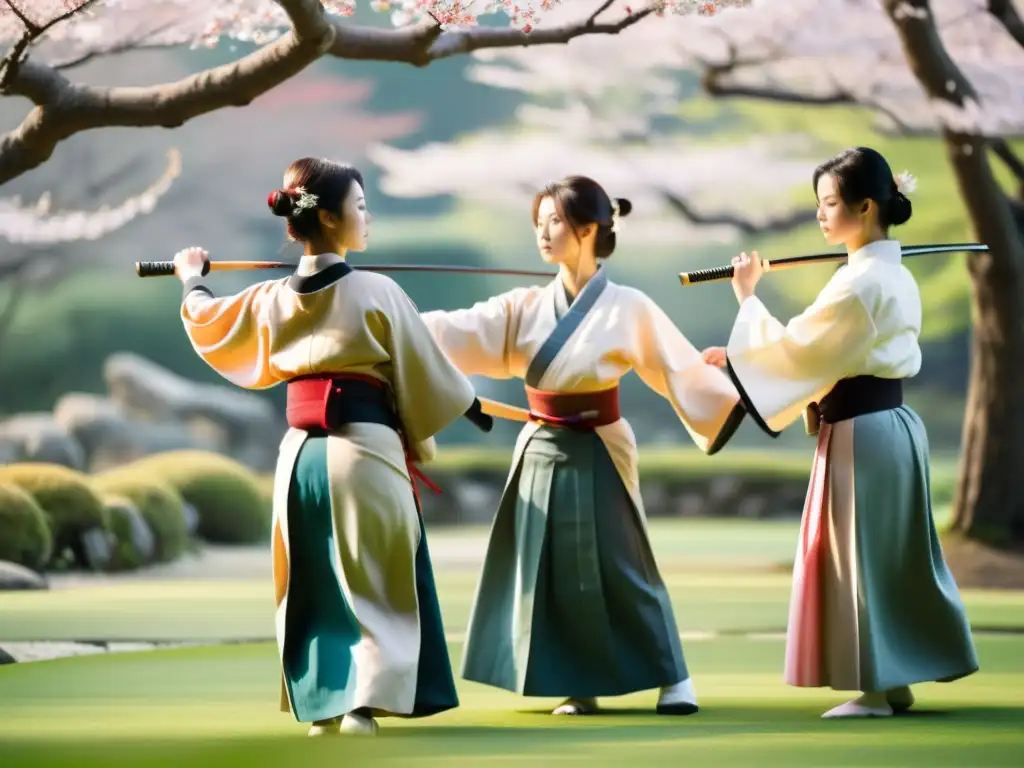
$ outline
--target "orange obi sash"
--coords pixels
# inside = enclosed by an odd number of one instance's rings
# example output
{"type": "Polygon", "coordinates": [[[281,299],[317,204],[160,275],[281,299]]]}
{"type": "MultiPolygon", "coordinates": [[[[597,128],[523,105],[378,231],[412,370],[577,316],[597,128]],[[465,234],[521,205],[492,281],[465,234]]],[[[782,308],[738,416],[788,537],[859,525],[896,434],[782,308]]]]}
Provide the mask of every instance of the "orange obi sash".
{"type": "Polygon", "coordinates": [[[526,392],[531,420],[542,424],[573,429],[588,430],[614,423],[620,419],[619,398],[619,386],[597,392],[585,393],[561,393],[538,390],[526,385],[526,392]]]}

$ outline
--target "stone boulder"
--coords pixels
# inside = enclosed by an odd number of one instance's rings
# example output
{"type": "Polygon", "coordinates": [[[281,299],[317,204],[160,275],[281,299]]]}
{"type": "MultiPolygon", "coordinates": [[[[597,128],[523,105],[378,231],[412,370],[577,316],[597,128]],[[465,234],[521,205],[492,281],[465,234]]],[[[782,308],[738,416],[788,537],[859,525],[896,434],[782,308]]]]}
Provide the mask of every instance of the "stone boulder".
{"type": "Polygon", "coordinates": [[[282,415],[277,413],[273,405],[260,396],[233,386],[199,383],[188,380],[140,356],[128,352],[110,355],[104,366],[104,375],[111,398],[127,412],[140,420],[159,422],[174,422],[184,425],[194,434],[211,436],[213,441],[222,445],[220,451],[259,471],[270,471],[275,467],[279,443],[287,428],[282,415]]]}
{"type": "Polygon", "coordinates": [[[48,589],[48,584],[44,577],[25,567],[9,561],[0,561],[0,592],[7,591],[32,590],[43,590],[48,589]]]}
{"type": "Polygon", "coordinates": [[[52,414],[41,412],[30,412],[12,416],[0,422],[0,465],[22,462],[35,462],[60,465],[79,470],[86,466],[86,453],[75,437],[56,421],[52,414]]]}
{"type": "Polygon", "coordinates": [[[85,451],[89,470],[95,472],[123,464],[144,456],[163,451],[190,449],[219,451],[225,447],[217,444],[210,438],[195,434],[185,425],[174,421],[156,422],[137,419],[118,403],[107,397],[84,393],[70,393],[59,399],[54,408],[54,418],[57,424],[75,438],[85,451]]]}

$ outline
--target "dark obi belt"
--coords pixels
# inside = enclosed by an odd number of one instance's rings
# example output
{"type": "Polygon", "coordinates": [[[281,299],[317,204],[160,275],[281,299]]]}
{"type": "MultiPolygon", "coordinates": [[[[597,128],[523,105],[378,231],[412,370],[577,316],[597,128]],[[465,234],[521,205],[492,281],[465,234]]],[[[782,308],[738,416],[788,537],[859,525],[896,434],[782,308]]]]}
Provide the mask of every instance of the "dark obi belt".
{"type": "Polygon", "coordinates": [[[354,374],[327,374],[298,377],[287,382],[287,422],[290,427],[306,431],[312,436],[325,436],[337,433],[347,423],[374,423],[390,427],[400,436],[405,451],[408,470],[413,481],[412,485],[418,508],[420,500],[414,479],[420,479],[437,494],[441,490],[414,466],[408,443],[389,385],[373,376],[354,374]]]}
{"type": "Polygon", "coordinates": [[[898,408],[904,404],[902,379],[888,379],[865,375],[840,380],[816,406],[823,423],[831,424],[869,414],[898,408]]]}
{"type": "Polygon", "coordinates": [[[527,386],[526,391],[531,420],[545,425],[583,430],[590,430],[616,422],[621,418],[619,407],[619,387],[615,387],[598,392],[573,394],[543,391],[527,386]]]}

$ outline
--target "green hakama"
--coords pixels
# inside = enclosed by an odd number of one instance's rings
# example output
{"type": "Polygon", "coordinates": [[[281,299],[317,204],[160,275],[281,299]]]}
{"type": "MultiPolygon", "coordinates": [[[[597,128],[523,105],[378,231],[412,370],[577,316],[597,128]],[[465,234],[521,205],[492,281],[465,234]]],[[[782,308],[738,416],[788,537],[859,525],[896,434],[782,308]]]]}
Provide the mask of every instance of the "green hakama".
{"type": "Polygon", "coordinates": [[[978,671],[979,665],[965,609],[956,584],[944,560],[931,508],[928,440],[925,428],[917,413],[906,405],[829,424],[821,424],[795,566],[787,641],[785,679],[790,685],[867,692],[885,691],[922,682],[951,682],[978,671]]]}
{"type": "MultiPolygon", "coordinates": [[[[289,492],[288,515],[290,579],[282,658],[284,682],[290,706],[298,722],[311,722],[337,717],[359,707],[369,707],[377,713],[415,717],[435,714],[459,706],[422,520],[418,523],[420,539],[414,553],[414,592],[419,625],[417,658],[409,658],[402,646],[410,647],[408,639],[396,634],[374,639],[386,652],[362,655],[363,669],[359,669],[358,647],[363,638],[362,627],[388,629],[388,625],[372,616],[357,617],[341,585],[360,591],[359,582],[372,579],[375,566],[370,551],[362,561],[366,569],[350,568],[343,573],[337,552],[366,544],[338,540],[331,498],[327,451],[328,440],[340,438],[310,437],[303,444],[296,460],[289,492]],[[411,711],[403,712],[394,691],[401,691],[409,662],[415,663],[416,675],[411,711]]],[[[393,594],[405,586],[397,582],[389,591],[393,594]]]]}
{"type": "Polygon", "coordinates": [[[955,581],[945,562],[935,526],[930,493],[929,450],[926,426],[904,400],[903,382],[917,374],[921,365],[921,298],[913,275],[903,266],[900,242],[879,239],[852,253],[808,308],[783,326],[756,296],[747,297],[741,304],[727,347],[727,367],[752,419],[772,438],[802,416],[818,437],[794,565],[785,662],[785,679],[790,685],[887,694],[883,704],[854,700],[825,714],[830,717],[890,714],[897,708],[886,697],[918,682],[959,680],[980,668],[966,613],[955,581]]]}
{"type": "Polygon", "coordinates": [[[470,620],[461,671],[464,678],[528,696],[594,697],[620,695],[674,684],[689,677],[671,603],[658,569],[643,524],[598,434],[544,426],[532,434],[500,502],[470,620]]]}

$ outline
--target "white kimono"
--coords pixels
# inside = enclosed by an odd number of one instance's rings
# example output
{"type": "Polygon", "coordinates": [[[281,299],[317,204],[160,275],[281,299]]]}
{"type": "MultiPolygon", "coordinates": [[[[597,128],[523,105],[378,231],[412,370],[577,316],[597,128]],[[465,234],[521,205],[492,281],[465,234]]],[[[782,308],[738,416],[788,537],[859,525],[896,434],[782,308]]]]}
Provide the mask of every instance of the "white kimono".
{"type": "Polygon", "coordinates": [[[901,262],[901,243],[884,239],[850,254],[847,265],[838,270],[808,309],[785,324],[775,319],[755,296],[742,303],[727,346],[728,368],[752,418],[773,437],[820,403],[822,416],[795,562],[788,628],[785,677],[790,685],[870,692],[888,691],[918,682],[954,680],[976,671],[978,665],[963,604],[942,554],[930,504],[928,439],[925,427],[916,413],[903,403],[899,380],[914,376],[921,367],[920,332],[923,313],[916,281],[901,262]],[[841,409],[834,401],[841,393],[846,402],[841,409]]]}
{"type": "MultiPolygon", "coordinates": [[[[607,283],[572,336],[563,344],[539,381],[534,386],[539,389],[564,393],[595,392],[618,386],[620,379],[633,370],[648,387],[667,400],[699,449],[712,454],[722,447],[723,429],[740,400],[735,388],[721,370],[704,363],[699,352],[658,305],[640,290],[610,282],[601,269],[575,301],[580,301],[603,280],[607,283]]],[[[463,373],[497,379],[526,378],[532,361],[559,324],[558,312],[569,308],[560,278],[542,287],[518,288],[461,310],[424,312],[423,319],[438,343],[463,373]]],[[[597,430],[639,512],[644,513],[639,490],[638,457],[635,436],[626,418],[597,430]]],[[[523,429],[517,443],[513,465],[526,442],[540,426],[532,422],[523,429]]]]}

